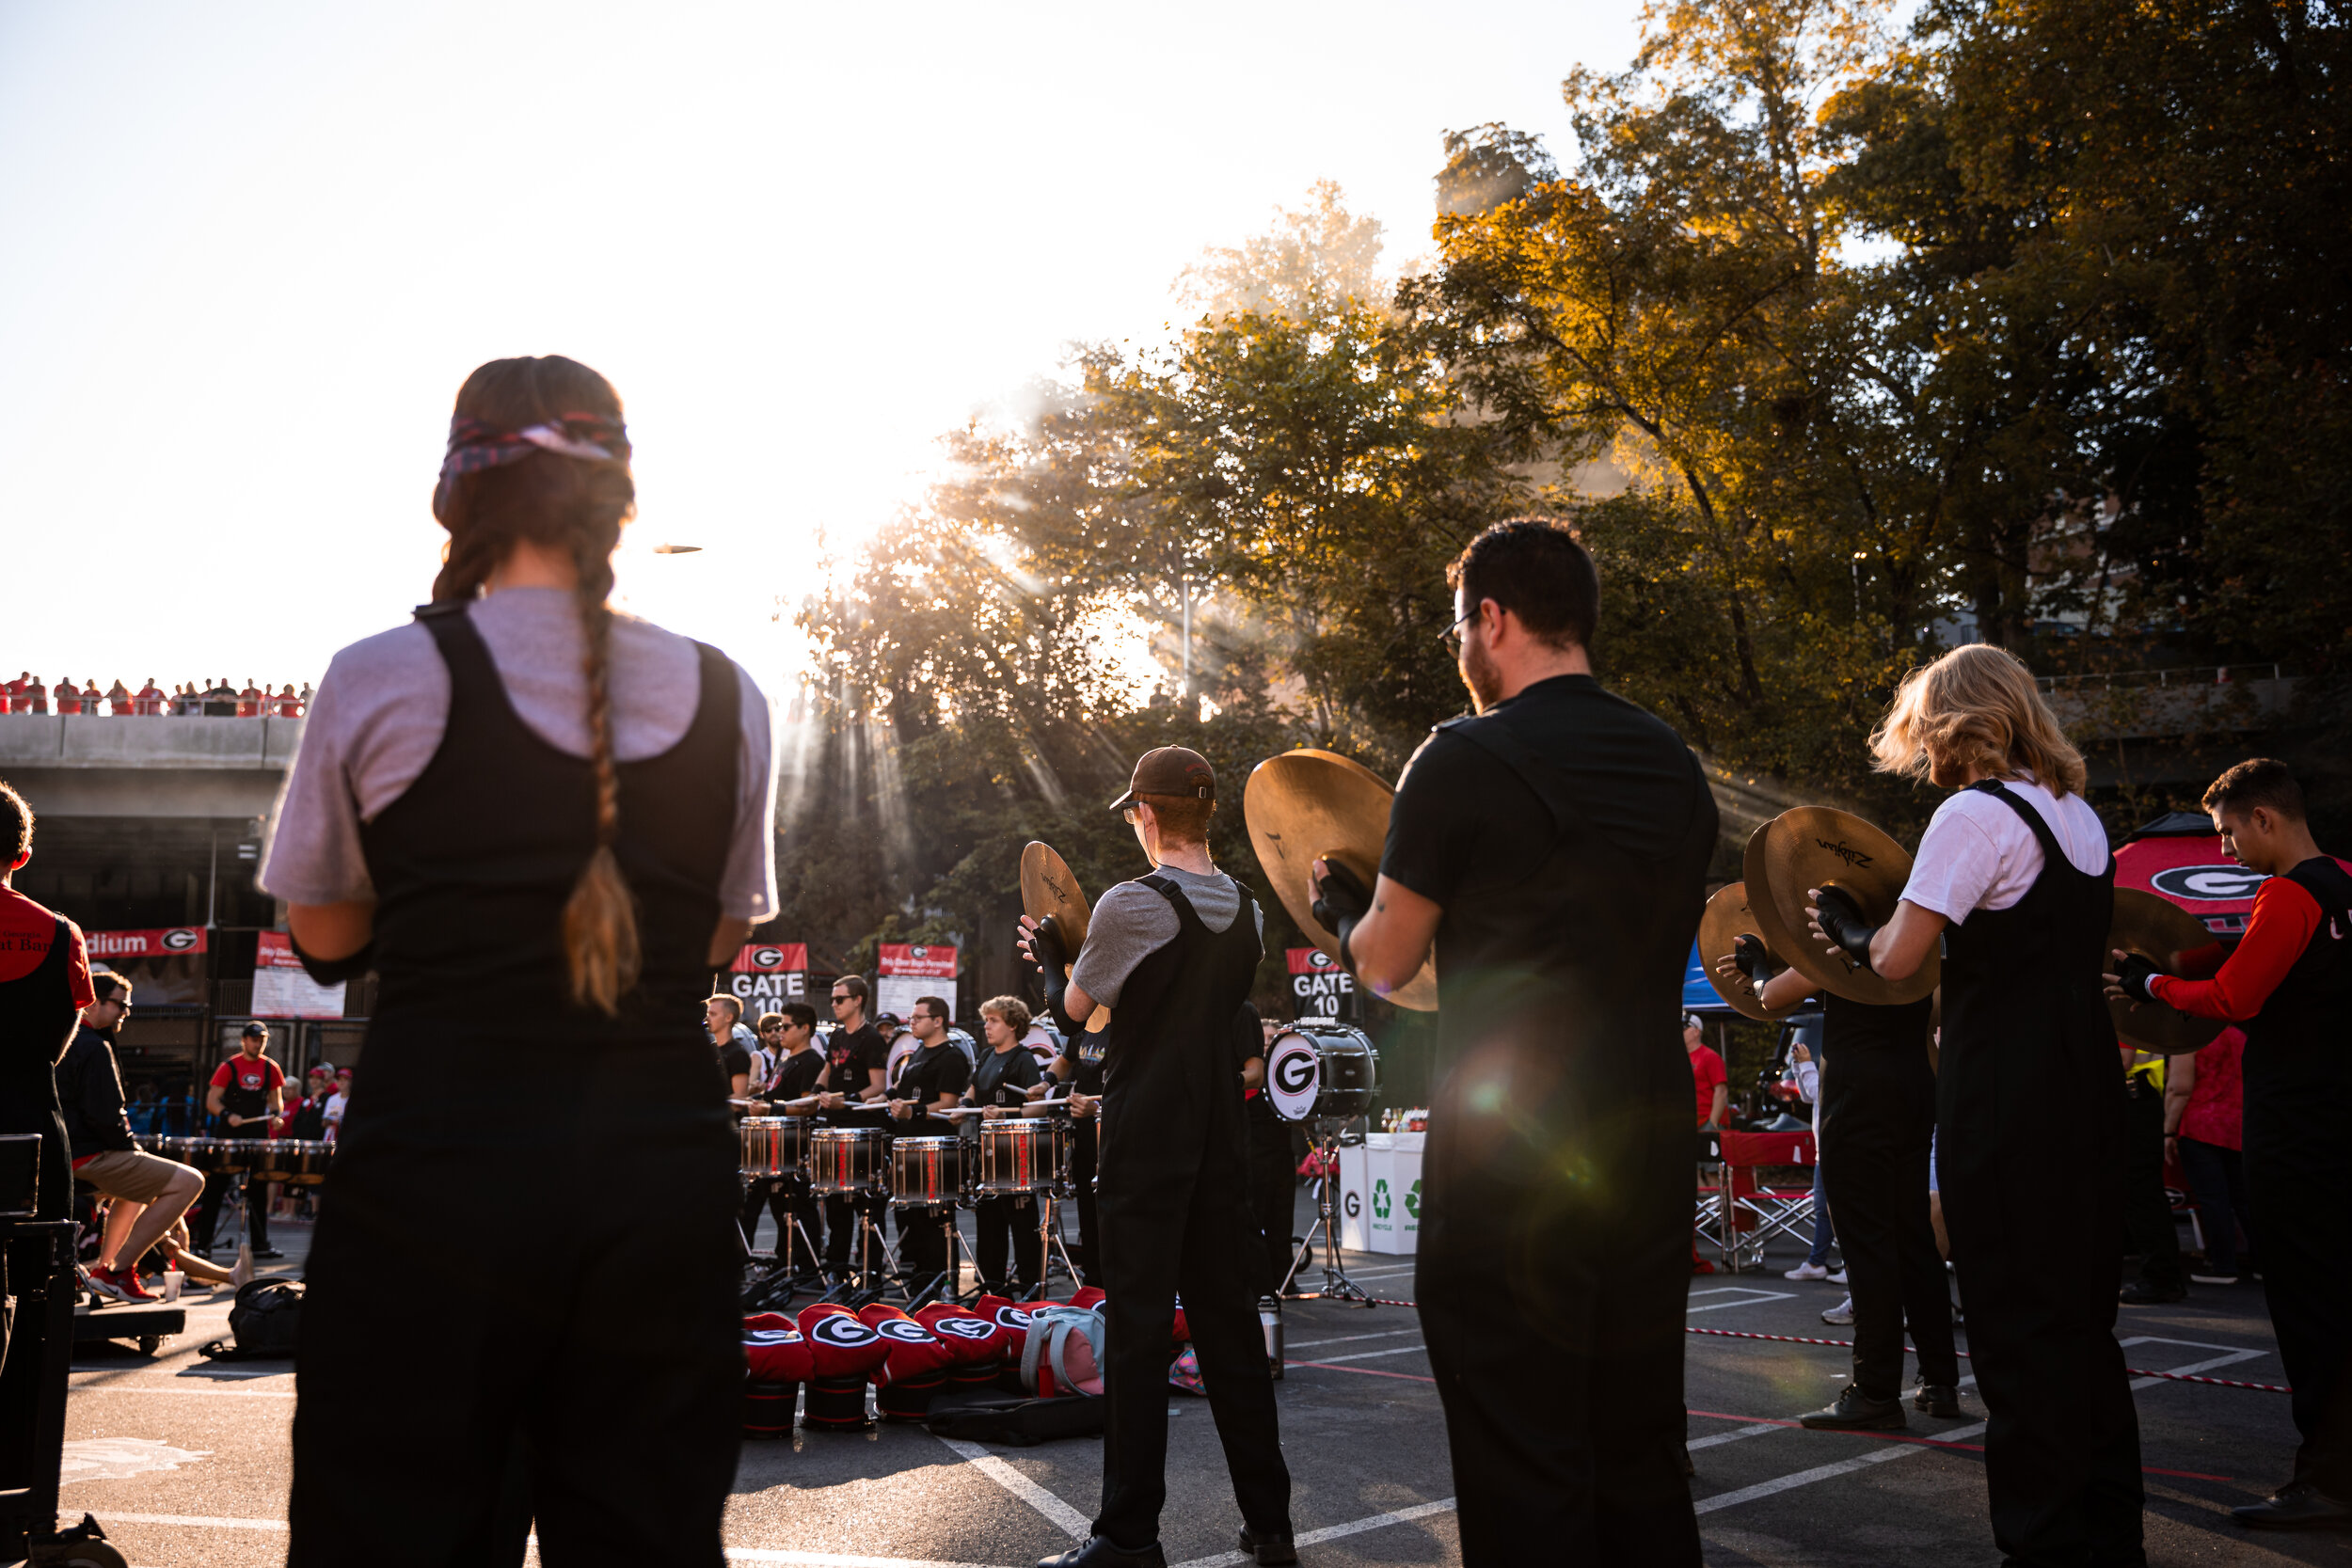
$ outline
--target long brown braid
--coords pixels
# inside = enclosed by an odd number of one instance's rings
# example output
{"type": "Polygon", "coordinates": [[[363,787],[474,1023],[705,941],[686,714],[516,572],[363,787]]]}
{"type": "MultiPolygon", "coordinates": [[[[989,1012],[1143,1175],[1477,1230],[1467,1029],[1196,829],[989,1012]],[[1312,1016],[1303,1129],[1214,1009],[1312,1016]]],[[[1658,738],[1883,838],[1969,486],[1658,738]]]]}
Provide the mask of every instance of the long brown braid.
{"type": "MultiPolygon", "coordinates": [[[[563,930],[572,999],[611,1015],[638,982],[643,958],[636,907],[615,855],[619,809],[609,689],[613,548],[634,508],[634,487],[626,458],[596,462],[540,451],[511,464],[458,476],[440,509],[450,538],[434,589],[435,601],[471,598],[519,540],[569,550],[578,569],[577,601],[584,635],[583,665],[595,792],[595,849],[580,875],[563,914],[563,930]]],[[[621,418],[620,399],[604,377],[576,361],[553,356],[491,361],[473,372],[458,394],[455,412],[506,431],[519,430],[570,410],[621,418]]]]}

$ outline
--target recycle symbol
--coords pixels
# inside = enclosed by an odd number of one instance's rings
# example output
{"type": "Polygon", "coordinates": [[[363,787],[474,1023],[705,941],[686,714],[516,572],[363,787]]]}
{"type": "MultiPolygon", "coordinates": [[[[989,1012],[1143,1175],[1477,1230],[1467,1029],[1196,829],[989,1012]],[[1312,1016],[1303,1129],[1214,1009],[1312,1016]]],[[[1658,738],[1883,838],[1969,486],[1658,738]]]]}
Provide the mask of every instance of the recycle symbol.
{"type": "Polygon", "coordinates": [[[1408,1216],[1417,1220],[1421,1202],[1422,1181],[1416,1178],[1405,1196],[1405,1208],[1408,1216]]]}
{"type": "Polygon", "coordinates": [[[1384,1177],[1375,1182],[1372,1200],[1375,1215],[1385,1220],[1391,1212],[1391,1203],[1389,1181],[1384,1177]]]}

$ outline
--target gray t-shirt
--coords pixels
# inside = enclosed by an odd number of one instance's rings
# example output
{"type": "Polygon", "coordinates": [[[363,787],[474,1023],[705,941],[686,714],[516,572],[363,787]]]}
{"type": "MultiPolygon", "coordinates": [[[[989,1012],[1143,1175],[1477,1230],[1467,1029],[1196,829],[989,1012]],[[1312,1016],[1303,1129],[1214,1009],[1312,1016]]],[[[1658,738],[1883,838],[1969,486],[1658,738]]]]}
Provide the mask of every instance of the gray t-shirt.
{"type": "MultiPolygon", "coordinates": [[[[1070,980],[1097,1003],[1116,1008],[1124,984],[1146,957],[1176,939],[1182,927],[1174,908],[1160,893],[1136,882],[1122,882],[1106,891],[1090,912],[1085,942],[1070,980]]],[[[1164,864],[1154,873],[1175,882],[1205,927],[1217,934],[1227,929],[1239,913],[1241,893],[1235,881],[1221,871],[1204,876],[1164,864]]],[[[1263,911],[1258,907],[1256,924],[1263,940],[1263,911]]]]}
{"type": "MultiPolygon", "coordinates": [[[[314,694],[298,752],[273,818],[260,881],[266,892],[293,903],[329,904],[373,897],[358,832],[420,778],[439,747],[450,706],[449,673],[428,628],[413,622],[349,645],[336,655],[314,694]]],[[[589,754],[581,626],[572,594],[553,588],[513,588],[482,597],[468,610],[521,721],[549,744],[576,757],[589,754]]],[[[658,755],[683,740],[700,699],[699,659],[691,641],[640,619],[614,617],[609,675],[614,752],[624,762],[658,755]]],[[[754,920],[768,918],[777,908],[772,833],[774,763],[768,700],[739,665],[741,733],[735,824],[720,894],[724,915],[754,920]]]]}

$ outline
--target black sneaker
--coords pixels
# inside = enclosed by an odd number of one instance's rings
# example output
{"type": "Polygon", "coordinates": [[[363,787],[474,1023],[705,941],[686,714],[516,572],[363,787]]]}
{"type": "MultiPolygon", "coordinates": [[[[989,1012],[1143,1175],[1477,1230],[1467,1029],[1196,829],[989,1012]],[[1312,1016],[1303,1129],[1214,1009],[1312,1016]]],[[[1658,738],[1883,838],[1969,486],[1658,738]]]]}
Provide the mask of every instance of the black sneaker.
{"type": "Polygon", "coordinates": [[[2129,1306],[2148,1306],[2172,1303],[2184,1300],[2187,1292],[2185,1285],[2163,1287],[2152,1285],[2145,1281],[2137,1280],[2122,1288],[2119,1293],[2120,1304],[2129,1306]]]}
{"type": "Polygon", "coordinates": [[[1258,1534],[1245,1525],[1238,1532],[1238,1544],[1240,1551],[1251,1556],[1262,1568],[1279,1568],[1282,1565],[1295,1564],[1298,1561],[1293,1534],[1287,1530],[1277,1533],[1258,1534]]]}
{"type": "Polygon", "coordinates": [[[1832,1405],[1800,1418],[1800,1425],[1814,1430],[1902,1430],[1908,1426],[1900,1400],[1876,1401],[1863,1395],[1857,1387],[1849,1385],[1832,1405]]]}
{"type": "Polygon", "coordinates": [[[265,1245],[255,1250],[252,1255],[256,1260],[277,1260],[284,1259],[286,1255],[283,1251],[273,1246],[265,1245]]]}
{"type": "Polygon", "coordinates": [[[1931,1386],[1923,1384],[1915,1393],[1912,1402],[1915,1408],[1938,1418],[1954,1418],[1963,1415],[1956,1388],[1948,1386],[1931,1386]]]}
{"type": "Polygon", "coordinates": [[[2231,1511],[2233,1518],[2249,1528],[2274,1529],[2352,1529],[2352,1505],[2326,1495],[2310,1482],[2297,1481],[2280,1488],[2273,1497],[2259,1503],[2236,1507],[2231,1511]]]}

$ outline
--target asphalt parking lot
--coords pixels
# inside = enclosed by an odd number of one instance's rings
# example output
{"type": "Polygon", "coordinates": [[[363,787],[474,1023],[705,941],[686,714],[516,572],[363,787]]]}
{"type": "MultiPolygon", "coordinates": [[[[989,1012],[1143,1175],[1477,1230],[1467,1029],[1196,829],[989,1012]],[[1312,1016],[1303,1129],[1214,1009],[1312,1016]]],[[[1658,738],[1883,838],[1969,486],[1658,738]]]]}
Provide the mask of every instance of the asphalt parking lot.
{"type": "MultiPolygon", "coordinates": [[[[1918,1417],[1899,1437],[1820,1433],[1794,1427],[1795,1417],[1834,1398],[1849,1354],[1832,1346],[1693,1334],[1685,1382],[1700,1526],[1709,1564],[1996,1564],[1984,1508],[1980,1407],[1967,1389],[1960,1420],[1918,1417]]],[[[1091,1439],[993,1450],[888,1423],[867,1435],[806,1434],[745,1446],[725,1533],[731,1560],[827,1568],[910,1568],[940,1563],[1020,1568],[1081,1538],[1099,1493],[1100,1442],[1091,1439]]],[[[192,1304],[189,1334],[151,1359],[102,1348],[77,1361],[69,1420],[67,1513],[92,1512],[135,1565],[262,1564],[282,1561],[293,1380],[288,1363],[207,1364],[195,1346],[226,1334],[227,1297],[192,1304]]],[[[1444,1430],[1416,1316],[1409,1307],[1311,1301],[1286,1308],[1287,1372],[1279,1393],[1304,1559],[1314,1565],[1451,1563],[1459,1560],[1444,1430]]],[[[2339,1538],[2250,1536],[2228,1520],[2228,1507],[2266,1495],[2286,1474],[2295,1437],[2282,1394],[2136,1379],[2148,1491],[2147,1537],[2153,1562],[2230,1564],[2352,1561],[2352,1544],[2339,1538]]],[[[2125,1310],[2119,1329],[2132,1368],[2271,1383],[2283,1381],[2257,1286],[2201,1288],[2177,1306],[2125,1310]]],[[[1177,1393],[1170,1398],[1169,1502],[1163,1529],[1169,1562],[1194,1568],[1231,1561],[1236,1513],[1205,1402],[1177,1393]]],[[[1818,1316],[1842,1294],[1836,1286],[1784,1281],[1793,1252],[1758,1272],[1692,1278],[1689,1323],[1694,1328],[1815,1338],[1845,1338],[1818,1316]]],[[[1410,1299],[1410,1259],[1348,1255],[1344,1265],[1376,1294],[1410,1299]]]]}

